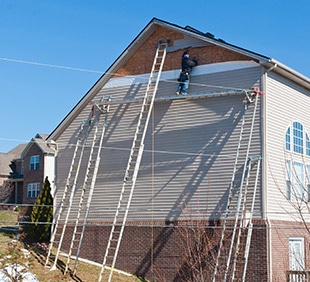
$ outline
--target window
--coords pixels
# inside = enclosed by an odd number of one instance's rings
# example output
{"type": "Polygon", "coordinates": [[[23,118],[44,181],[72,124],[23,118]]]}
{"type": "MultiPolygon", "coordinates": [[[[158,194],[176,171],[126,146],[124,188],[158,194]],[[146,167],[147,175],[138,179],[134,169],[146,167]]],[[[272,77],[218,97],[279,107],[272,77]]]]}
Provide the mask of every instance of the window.
{"type": "Polygon", "coordinates": [[[306,190],[305,192],[307,193],[307,197],[306,198],[309,203],[310,201],[310,166],[308,163],[306,166],[306,190]]]}
{"type": "Polygon", "coordinates": [[[297,122],[293,122],[293,148],[294,152],[298,153],[303,154],[303,127],[301,123],[297,122]]]}
{"type": "Polygon", "coordinates": [[[301,271],[303,271],[305,269],[304,260],[304,238],[302,237],[290,237],[289,240],[289,264],[290,270],[301,271]]]}
{"type": "Polygon", "coordinates": [[[291,200],[291,162],[290,160],[286,160],[286,173],[287,171],[286,176],[286,195],[287,199],[291,200]]]}
{"type": "Polygon", "coordinates": [[[292,124],[287,130],[285,136],[285,147],[287,151],[291,151],[291,150],[295,153],[301,154],[305,154],[310,157],[310,140],[309,136],[304,130],[304,128],[302,124],[296,121],[292,123],[292,124]]]}
{"type": "Polygon", "coordinates": [[[40,190],[40,183],[29,183],[27,186],[27,198],[37,198],[38,194],[39,196],[40,190]]]}
{"type": "Polygon", "coordinates": [[[40,159],[39,155],[34,155],[36,156],[31,156],[30,159],[30,170],[37,170],[39,169],[39,165],[40,159]]]}
{"type": "Polygon", "coordinates": [[[294,161],[292,165],[292,160],[286,160],[286,195],[287,199],[291,200],[295,200],[310,201],[310,165],[308,164],[305,166],[303,162],[294,161]]]}
{"type": "Polygon", "coordinates": [[[310,140],[308,134],[306,134],[306,155],[309,156],[310,156],[310,140]]]}
{"type": "Polygon", "coordinates": [[[304,198],[304,190],[305,185],[304,170],[304,164],[300,162],[294,161],[294,174],[292,179],[293,183],[294,194],[296,198],[296,199],[303,200],[304,198]]]}
{"type": "Polygon", "coordinates": [[[20,174],[23,175],[24,175],[24,163],[25,162],[21,161],[20,168],[20,174]]]}
{"type": "Polygon", "coordinates": [[[285,186],[287,199],[297,201],[295,200],[310,201],[310,159],[305,157],[310,156],[310,140],[309,135],[305,132],[304,127],[300,122],[294,121],[287,129],[285,135],[285,150],[291,152],[295,154],[288,154],[289,157],[285,160],[286,176],[286,181],[285,186]]]}
{"type": "Polygon", "coordinates": [[[290,134],[290,126],[287,130],[286,135],[286,150],[290,151],[290,141],[291,143],[290,139],[291,141],[290,134]]]}

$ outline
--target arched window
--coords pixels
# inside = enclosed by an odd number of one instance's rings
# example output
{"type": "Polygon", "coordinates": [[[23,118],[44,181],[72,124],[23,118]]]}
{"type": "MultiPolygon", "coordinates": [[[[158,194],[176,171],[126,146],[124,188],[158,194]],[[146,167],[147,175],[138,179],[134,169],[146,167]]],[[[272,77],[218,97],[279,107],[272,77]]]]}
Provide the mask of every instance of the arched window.
{"type": "Polygon", "coordinates": [[[286,150],[291,151],[291,150],[296,153],[301,154],[305,154],[310,157],[310,140],[308,135],[304,130],[304,129],[303,125],[299,122],[296,121],[291,124],[293,125],[287,128],[285,139],[286,144],[285,146],[286,150]]]}

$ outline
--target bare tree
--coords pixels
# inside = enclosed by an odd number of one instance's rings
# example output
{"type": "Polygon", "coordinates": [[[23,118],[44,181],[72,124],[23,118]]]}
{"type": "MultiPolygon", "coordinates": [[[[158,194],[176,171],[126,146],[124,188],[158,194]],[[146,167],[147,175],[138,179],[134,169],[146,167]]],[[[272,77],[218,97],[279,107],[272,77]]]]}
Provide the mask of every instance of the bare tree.
{"type": "Polygon", "coordinates": [[[192,214],[182,215],[186,217],[184,221],[180,221],[177,227],[179,240],[178,242],[179,248],[183,251],[182,264],[179,269],[179,274],[181,281],[195,282],[206,281],[210,281],[213,273],[216,261],[219,240],[221,232],[221,228],[216,221],[210,221],[203,215],[198,216],[192,214]]]}
{"type": "Polygon", "coordinates": [[[0,186],[0,203],[7,203],[13,200],[12,197],[13,197],[14,187],[14,183],[8,180],[5,180],[2,186],[0,186]]]}

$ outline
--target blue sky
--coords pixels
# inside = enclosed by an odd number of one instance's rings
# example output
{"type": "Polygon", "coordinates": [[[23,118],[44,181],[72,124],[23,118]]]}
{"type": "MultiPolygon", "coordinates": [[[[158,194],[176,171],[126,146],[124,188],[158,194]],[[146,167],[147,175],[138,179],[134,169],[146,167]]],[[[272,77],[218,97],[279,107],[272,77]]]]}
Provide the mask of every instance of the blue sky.
{"type": "Polygon", "coordinates": [[[219,0],[177,1],[115,0],[111,1],[95,0],[0,0],[0,91],[1,95],[0,110],[0,152],[6,152],[21,143],[26,143],[37,133],[51,133],[69,112],[142,30],[153,17],[184,27],[189,25],[203,32],[209,32],[229,43],[275,59],[310,78],[310,57],[309,53],[310,33],[309,0],[284,1],[280,0],[243,1],[219,0]]]}

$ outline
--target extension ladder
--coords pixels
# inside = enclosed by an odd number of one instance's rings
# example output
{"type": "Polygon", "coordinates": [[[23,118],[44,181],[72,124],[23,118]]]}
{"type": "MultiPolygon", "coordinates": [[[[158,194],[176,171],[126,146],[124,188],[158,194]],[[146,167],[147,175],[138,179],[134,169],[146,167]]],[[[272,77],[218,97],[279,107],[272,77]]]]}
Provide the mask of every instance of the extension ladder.
{"type": "MultiPolygon", "coordinates": [[[[87,141],[94,122],[94,111],[95,109],[93,105],[87,121],[87,128],[83,137],[83,134],[86,121],[83,121],[80,129],[78,135],[69,171],[64,191],[56,219],[53,222],[52,227],[51,240],[45,264],[47,266],[51,255],[54,243],[58,243],[58,245],[53,265],[50,270],[56,270],[57,263],[65,233],[71,211],[74,196],[76,192],[78,179],[83,156],[85,151],[87,141]],[[64,207],[67,207],[67,210],[65,214],[65,219],[62,218],[63,214],[64,207]],[[59,226],[61,221],[64,225],[59,226]],[[58,239],[56,242],[56,238],[58,239]]],[[[95,127],[97,127],[98,123],[96,120],[95,127]]],[[[100,115],[96,116],[99,120],[100,115]]]]}
{"type": "Polygon", "coordinates": [[[244,256],[244,264],[243,268],[242,281],[245,281],[246,275],[247,266],[250,247],[252,234],[253,228],[253,221],[252,221],[254,209],[256,195],[258,182],[259,177],[261,160],[261,156],[258,157],[258,158],[256,174],[252,202],[251,207],[249,220],[248,227],[248,233],[247,233],[245,249],[244,256]]]}
{"type": "MultiPolygon", "coordinates": [[[[212,282],[216,282],[222,279],[226,282],[229,275],[231,281],[234,281],[237,267],[237,262],[240,261],[239,255],[240,251],[240,245],[245,232],[242,232],[242,225],[244,222],[244,214],[248,189],[248,180],[250,175],[252,160],[249,156],[255,119],[255,115],[257,110],[258,98],[257,91],[255,90],[252,92],[247,92],[246,95],[249,103],[254,102],[254,108],[249,130],[245,127],[246,121],[245,119],[248,108],[248,104],[245,104],[245,107],[242,119],[240,132],[233,172],[229,189],[229,193],[227,201],[219,247],[216,259],[216,262],[212,278],[212,282]],[[231,237],[227,238],[227,229],[229,229],[228,222],[228,218],[233,212],[235,212],[235,215],[233,229],[231,237]],[[242,154],[242,146],[245,138],[248,138],[245,153],[242,154]],[[236,176],[239,176],[240,185],[235,188],[236,176]],[[223,253],[227,243],[229,246],[229,253],[223,253]],[[238,168],[243,166],[242,175],[237,170],[238,168]],[[231,264],[231,259],[234,252],[234,260],[231,264]]],[[[252,236],[250,232],[247,232],[248,236],[252,236]]],[[[253,201],[255,200],[255,196],[253,195],[253,201]]],[[[243,259],[247,260],[247,257],[243,259]]]]}
{"type": "MultiPolygon", "coordinates": [[[[100,162],[100,157],[107,121],[110,105],[111,98],[111,94],[105,103],[104,100],[104,95],[101,99],[98,109],[101,113],[105,113],[105,117],[103,123],[99,144],[97,144],[97,135],[99,128],[98,124],[95,125],[94,134],[87,167],[83,184],[74,228],[71,241],[64,273],[67,272],[73,251],[76,250],[75,260],[73,272],[73,275],[75,275],[79,257],[85,229],[89,212],[91,202],[94,190],[99,166],[100,162]],[[89,192],[87,202],[85,207],[84,200],[86,193],[86,189],[89,188],[89,192]],[[85,211],[83,223],[82,225],[79,224],[81,219],[83,209],[85,211]]],[[[95,121],[98,123],[99,122],[99,118],[95,121]]]]}
{"type": "Polygon", "coordinates": [[[146,90],[143,101],[131,149],[127,166],[119,199],[111,229],[98,281],[101,282],[104,270],[107,266],[110,266],[109,281],[111,281],[118,253],[131,202],[139,169],[144,147],[144,142],[155,98],[164,62],[169,41],[164,42],[160,41],[158,44],[146,90]],[[131,188],[129,189],[125,189],[128,184],[131,188]]]}

